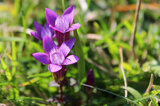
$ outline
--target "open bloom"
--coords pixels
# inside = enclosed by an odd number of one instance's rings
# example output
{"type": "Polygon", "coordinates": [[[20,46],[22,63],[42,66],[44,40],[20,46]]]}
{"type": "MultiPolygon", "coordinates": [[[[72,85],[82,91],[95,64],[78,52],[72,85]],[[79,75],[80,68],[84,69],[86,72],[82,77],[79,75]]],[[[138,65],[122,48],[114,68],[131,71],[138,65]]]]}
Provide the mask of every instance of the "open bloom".
{"type": "Polygon", "coordinates": [[[53,38],[55,36],[53,31],[49,26],[49,24],[45,24],[44,28],[42,25],[35,21],[34,23],[35,31],[36,32],[31,32],[32,35],[39,40],[41,40],[42,41],[44,36],[50,36],[48,37],[53,38]]]}
{"type": "Polygon", "coordinates": [[[45,10],[46,18],[48,23],[53,30],[55,30],[56,34],[56,36],[59,46],[65,41],[69,39],[70,31],[77,29],[81,26],[80,25],[79,23],[73,24],[71,27],[72,21],[73,23],[74,13],[74,7],[73,5],[71,6],[65,10],[65,11],[62,16],[58,16],[55,12],[47,8],[45,10]]]}
{"type": "MultiPolygon", "coordinates": [[[[64,72],[64,73],[61,74],[65,74],[65,66],[68,65],[74,64],[74,63],[78,62],[79,58],[77,56],[73,55],[71,55],[67,56],[70,51],[72,48],[75,42],[75,38],[70,39],[62,43],[63,44],[59,47],[56,46],[56,45],[50,37],[46,36],[43,39],[43,45],[44,51],[47,53],[34,53],[32,54],[35,59],[44,64],[49,64],[48,69],[50,72],[54,73],[58,73],[58,74],[62,72],[63,70],[64,72]],[[59,72],[60,70],[61,72],[59,72]]],[[[60,74],[59,76],[61,76],[60,74]]]]}

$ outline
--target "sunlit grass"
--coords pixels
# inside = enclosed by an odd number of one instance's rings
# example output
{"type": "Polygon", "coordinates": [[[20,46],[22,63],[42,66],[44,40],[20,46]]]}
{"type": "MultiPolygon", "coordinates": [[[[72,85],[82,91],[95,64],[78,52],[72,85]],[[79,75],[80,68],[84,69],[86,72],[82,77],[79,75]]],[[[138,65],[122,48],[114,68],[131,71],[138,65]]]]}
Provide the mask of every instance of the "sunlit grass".
{"type": "MultiPolygon", "coordinates": [[[[131,55],[132,53],[130,43],[134,20],[135,9],[122,11],[116,6],[122,6],[127,5],[129,8],[131,4],[135,4],[137,0],[129,1],[121,1],[90,0],[86,0],[88,8],[86,10],[82,10],[79,0],[75,1],[75,16],[74,23],[78,22],[81,24],[81,28],[70,34],[77,39],[73,50],[80,59],[80,61],[75,65],[67,67],[67,76],[69,81],[75,81],[75,85],[64,87],[64,94],[69,100],[68,105],[73,105],[78,104],[87,105],[87,98],[84,85],[85,85],[87,74],[90,68],[92,68],[95,76],[95,82],[94,86],[89,86],[94,89],[90,98],[89,97],[88,105],[120,105],[129,104],[144,105],[158,106],[157,102],[160,98],[159,95],[160,85],[159,81],[160,71],[160,39],[160,17],[158,4],[156,1],[153,9],[152,5],[147,1],[143,1],[143,4],[149,5],[151,8],[144,7],[140,10],[138,23],[137,26],[137,32],[135,36],[135,58],[131,55]],[[123,56],[124,60],[123,67],[124,68],[128,86],[128,96],[124,98],[124,87],[123,76],[120,67],[120,57],[119,48],[123,48],[123,56]],[[145,92],[149,85],[151,73],[154,78],[152,87],[147,94],[145,92]]],[[[41,105],[44,104],[53,105],[57,103],[46,102],[51,98],[56,96],[60,93],[58,87],[54,86],[49,86],[53,80],[52,74],[48,72],[48,67],[38,62],[32,57],[32,53],[39,52],[43,52],[42,43],[29,34],[30,30],[34,30],[33,22],[37,21],[43,25],[46,23],[45,14],[45,8],[49,8],[55,11],[59,14],[63,12],[67,7],[73,4],[70,0],[64,0],[52,1],[48,0],[44,1],[23,0],[23,3],[21,0],[9,1],[5,0],[0,2],[0,103],[12,105],[31,105],[37,104],[41,105]]]]}

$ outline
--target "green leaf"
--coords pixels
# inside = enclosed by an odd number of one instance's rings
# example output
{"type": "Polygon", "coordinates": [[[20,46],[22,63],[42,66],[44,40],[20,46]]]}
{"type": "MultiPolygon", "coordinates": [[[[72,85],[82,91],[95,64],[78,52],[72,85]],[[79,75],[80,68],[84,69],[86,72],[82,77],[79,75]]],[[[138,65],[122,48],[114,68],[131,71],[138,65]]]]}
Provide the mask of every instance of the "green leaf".
{"type": "Polygon", "coordinates": [[[4,70],[7,78],[9,82],[10,80],[11,82],[12,78],[11,74],[6,64],[3,59],[1,59],[1,63],[4,70]]]}
{"type": "Polygon", "coordinates": [[[75,48],[75,54],[79,57],[78,66],[79,82],[81,82],[81,81],[84,76],[85,72],[85,61],[83,52],[82,47],[78,34],[76,30],[74,32],[74,35],[76,39],[75,45],[74,50],[75,48]]]}
{"type": "Polygon", "coordinates": [[[26,86],[34,83],[40,80],[40,78],[38,77],[35,78],[29,81],[22,84],[21,86],[26,86]]]}
{"type": "Polygon", "coordinates": [[[119,56],[118,57],[119,53],[119,49],[118,46],[112,39],[108,38],[107,40],[106,38],[106,43],[108,44],[108,48],[110,53],[114,58],[118,60],[119,56]]]}
{"type": "MultiPolygon", "coordinates": [[[[127,87],[127,91],[132,94],[135,98],[136,99],[141,99],[142,97],[142,96],[138,91],[131,87],[127,87]]],[[[144,100],[142,101],[143,105],[147,106],[146,105],[146,104],[144,100]]],[[[122,88],[125,89],[124,85],[122,88]]]]}
{"type": "Polygon", "coordinates": [[[122,21],[115,29],[114,31],[107,34],[105,36],[102,40],[99,40],[95,42],[95,46],[98,46],[105,42],[105,41],[113,35],[116,33],[114,32],[116,32],[125,25],[124,24],[122,21]]]}
{"type": "Polygon", "coordinates": [[[14,93],[13,88],[10,88],[9,91],[9,99],[14,99],[14,93]]]}
{"type": "Polygon", "coordinates": [[[152,102],[153,106],[159,106],[157,103],[155,98],[150,99],[152,100],[152,102]]]}
{"type": "Polygon", "coordinates": [[[153,94],[157,94],[157,92],[160,92],[160,86],[158,85],[153,85],[152,87],[156,90],[152,91],[153,94]]]}
{"type": "Polygon", "coordinates": [[[14,75],[16,71],[16,45],[15,41],[12,41],[12,75],[14,75]]]}
{"type": "MultiPolygon", "coordinates": [[[[135,99],[139,99],[143,97],[142,96],[138,91],[131,87],[127,87],[128,92],[132,94],[135,98],[135,99]]],[[[124,87],[121,88],[126,89],[124,87]]]]}
{"type": "Polygon", "coordinates": [[[10,41],[8,42],[12,41],[23,42],[28,41],[22,38],[16,37],[0,37],[0,41],[5,42],[6,42],[10,41]]]}
{"type": "Polygon", "coordinates": [[[14,99],[18,100],[19,96],[19,92],[18,88],[13,87],[15,88],[13,88],[14,95],[14,99]]]}
{"type": "Polygon", "coordinates": [[[11,84],[7,82],[5,83],[0,83],[0,86],[5,86],[11,84]]]}
{"type": "Polygon", "coordinates": [[[124,48],[125,49],[129,51],[131,51],[131,47],[128,43],[122,42],[117,42],[117,45],[124,48]]]}
{"type": "MultiPolygon", "coordinates": [[[[26,30],[27,26],[26,23],[26,19],[23,15],[22,20],[23,26],[24,28],[22,36],[23,39],[26,39],[26,30]]],[[[22,55],[22,51],[24,46],[24,42],[20,42],[18,52],[18,57],[21,57],[22,55]]]]}
{"type": "Polygon", "coordinates": [[[43,72],[45,73],[36,74],[29,76],[28,77],[28,78],[39,77],[48,77],[52,74],[49,72],[43,72]]]}
{"type": "Polygon", "coordinates": [[[36,97],[20,97],[19,100],[37,100],[46,101],[44,99],[36,97]]]}
{"type": "Polygon", "coordinates": [[[90,7],[91,1],[92,0],[87,0],[88,8],[90,7]]]}
{"type": "MultiPolygon", "coordinates": [[[[104,89],[99,88],[85,84],[80,84],[87,87],[93,88],[106,93],[119,97],[124,99],[128,101],[137,105],[140,105],[134,101],[130,99],[115,93],[104,89]]],[[[122,88],[124,88],[123,86],[122,88]]]]}
{"type": "Polygon", "coordinates": [[[131,32],[132,32],[132,25],[128,22],[130,21],[124,20],[123,22],[125,27],[131,32]]]}
{"type": "MultiPolygon", "coordinates": [[[[140,102],[140,101],[149,100],[150,98],[155,97],[155,96],[152,95],[146,96],[136,100],[135,100],[135,102],[140,102]]],[[[145,104],[146,104],[146,103],[145,104]]],[[[145,105],[146,106],[146,105],[145,105]]]]}
{"type": "Polygon", "coordinates": [[[126,71],[132,71],[133,70],[131,65],[125,62],[124,61],[123,66],[126,71]]]}
{"type": "MultiPolygon", "coordinates": [[[[13,14],[16,19],[19,12],[20,7],[21,3],[20,5],[21,0],[15,0],[14,5],[14,7],[13,14]]],[[[17,18],[17,20],[18,20],[18,19],[17,18]]]]}
{"type": "Polygon", "coordinates": [[[41,46],[42,45],[38,45],[40,44],[34,42],[30,42],[33,47],[34,50],[35,48],[35,50],[40,52],[44,52],[44,51],[41,46]]]}

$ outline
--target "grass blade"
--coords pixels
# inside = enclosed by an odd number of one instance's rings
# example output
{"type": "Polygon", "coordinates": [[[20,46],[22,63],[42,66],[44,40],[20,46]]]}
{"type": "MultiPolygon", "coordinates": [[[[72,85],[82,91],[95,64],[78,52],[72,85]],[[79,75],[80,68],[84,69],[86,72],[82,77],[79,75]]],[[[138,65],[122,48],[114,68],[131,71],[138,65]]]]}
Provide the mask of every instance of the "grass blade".
{"type": "Polygon", "coordinates": [[[4,70],[7,78],[9,82],[10,80],[11,82],[12,78],[11,74],[6,64],[3,59],[1,59],[1,63],[4,70]]]}
{"type": "Polygon", "coordinates": [[[12,75],[14,75],[16,71],[16,46],[15,41],[12,41],[12,75]]]}
{"type": "Polygon", "coordinates": [[[85,73],[85,61],[83,52],[82,47],[78,34],[76,30],[74,32],[75,39],[76,37],[75,47],[74,47],[76,55],[79,57],[78,66],[79,80],[80,83],[85,73]]]}
{"type": "Polygon", "coordinates": [[[35,74],[30,76],[27,78],[39,77],[47,77],[51,76],[51,73],[49,72],[43,72],[45,73],[35,74]]]}
{"type": "Polygon", "coordinates": [[[16,37],[0,37],[0,41],[3,42],[9,42],[13,41],[20,42],[25,42],[26,40],[22,38],[16,37]]]}

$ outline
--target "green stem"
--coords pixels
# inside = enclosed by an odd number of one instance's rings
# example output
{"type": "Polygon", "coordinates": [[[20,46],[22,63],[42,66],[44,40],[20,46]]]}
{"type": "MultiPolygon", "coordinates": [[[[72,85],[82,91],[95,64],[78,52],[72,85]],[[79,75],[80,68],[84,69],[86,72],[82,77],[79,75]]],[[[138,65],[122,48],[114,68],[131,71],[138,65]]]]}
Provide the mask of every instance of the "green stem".
{"type": "Polygon", "coordinates": [[[65,10],[65,4],[64,0],[62,0],[62,6],[64,12],[65,10]]]}

